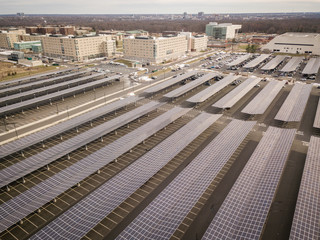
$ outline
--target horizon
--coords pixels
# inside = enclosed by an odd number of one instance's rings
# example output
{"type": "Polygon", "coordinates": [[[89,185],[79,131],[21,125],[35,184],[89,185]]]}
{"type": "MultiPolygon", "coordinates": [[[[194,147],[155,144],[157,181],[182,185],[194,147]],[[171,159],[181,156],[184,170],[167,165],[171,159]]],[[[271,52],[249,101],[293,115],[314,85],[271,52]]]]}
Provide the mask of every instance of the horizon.
{"type": "Polygon", "coordinates": [[[186,12],[194,13],[203,12],[212,14],[251,13],[268,13],[272,12],[276,13],[299,12],[320,12],[320,2],[317,0],[309,0],[305,1],[299,0],[248,0],[242,1],[230,0],[226,0],[222,2],[217,0],[198,0],[196,4],[191,0],[178,0],[173,3],[168,0],[155,0],[151,3],[145,0],[138,0],[134,2],[127,0],[120,0],[113,2],[97,0],[93,0],[89,2],[85,0],[71,0],[67,2],[62,0],[50,1],[31,0],[27,2],[20,0],[5,1],[1,0],[2,2],[0,12],[1,15],[6,14],[13,14],[19,12],[24,12],[30,14],[39,14],[40,11],[43,14],[111,14],[115,13],[118,14],[174,14],[186,12]],[[64,13],[60,13],[62,9],[64,13]]]}

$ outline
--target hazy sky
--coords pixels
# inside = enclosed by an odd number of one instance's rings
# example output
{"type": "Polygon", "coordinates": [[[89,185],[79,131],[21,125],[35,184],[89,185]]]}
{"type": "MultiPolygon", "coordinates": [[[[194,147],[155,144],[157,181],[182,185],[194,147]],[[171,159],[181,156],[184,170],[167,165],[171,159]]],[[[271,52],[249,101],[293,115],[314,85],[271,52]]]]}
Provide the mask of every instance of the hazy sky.
{"type": "Polygon", "coordinates": [[[0,0],[0,14],[13,14],[17,12],[23,12],[27,14],[75,14],[118,14],[161,13],[181,13],[185,12],[192,13],[196,13],[200,11],[207,13],[239,13],[262,12],[320,12],[320,0],[234,0],[49,0],[0,0]]]}

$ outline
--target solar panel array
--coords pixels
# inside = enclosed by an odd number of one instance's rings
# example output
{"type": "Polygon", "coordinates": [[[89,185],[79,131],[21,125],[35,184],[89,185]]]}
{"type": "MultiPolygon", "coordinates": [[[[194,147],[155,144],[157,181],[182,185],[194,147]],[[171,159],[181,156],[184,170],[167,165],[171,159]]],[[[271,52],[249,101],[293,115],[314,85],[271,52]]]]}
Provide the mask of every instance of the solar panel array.
{"type": "Polygon", "coordinates": [[[271,56],[270,54],[261,54],[260,56],[254,59],[242,67],[249,69],[250,68],[254,68],[256,67],[261,63],[271,56]]]}
{"type": "Polygon", "coordinates": [[[43,86],[47,84],[51,84],[55,82],[60,82],[67,78],[75,77],[82,74],[86,73],[88,71],[82,71],[80,72],[76,72],[65,75],[47,79],[41,80],[42,81],[30,82],[22,83],[18,85],[3,89],[0,90],[0,94],[2,95],[14,92],[28,88],[43,86]]]}
{"type": "Polygon", "coordinates": [[[224,109],[229,108],[230,108],[234,105],[243,97],[257,84],[261,81],[261,78],[253,77],[251,77],[245,81],[226,95],[211,106],[215,107],[224,109]]]}
{"type": "Polygon", "coordinates": [[[99,117],[121,108],[127,105],[136,102],[142,98],[136,96],[132,96],[121,100],[116,101],[83,114],[55,125],[29,135],[8,143],[0,146],[0,158],[5,157],[13,153],[18,152],[39,142],[44,141],[52,137],[74,128],[80,125],[93,120],[99,117]]]}
{"type": "Polygon", "coordinates": [[[242,113],[251,114],[263,114],[267,109],[270,105],[274,99],[281,90],[285,84],[285,82],[283,81],[270,81],[256,97],[241,111],[242,113]]]}
{"type": "Polygon", "coordinates": [[[79,78],[68,81],[55,84],[35,89],[30,90],[0,98],[0,104],[3,105],[7,103],[7,104],[11,104],[12,102],[16,102],[22,99],[34,97],[37,97],[37,95],[47,94],[49,92],[54,92],[58,91],[62,88],[73,87],[87,82],[91,79],[103,76],[106,74],[104,73],[98,73],[92,75],[79,78]]]}
{"type": "Polygon", "coordinates": [[[17,79],[4,82],[1,82],[0,85],[1,88],[10,86],[14,84],[20,84],[20,83],[25,81],[29,81],[33,79],[36,79],[41,78],[47,76],[58,74],[75,70],[76,70],[80,69],[77,67],[75,68],[71,68],[58,71],[53,72],[49,72],[41,74],[25,77],[17,79]]]}
{"type": "Polygon", "coordinates": [[[229,74],[229,75],[225,77],[221,80],[218,82],[214,83],[214,84],[195,95],[190,98],[187,100],[188,102],[197,103],[203,102],[230,84],[235,80],[239,78],[241,76],[236,76],[233,74],[229,74]]]}
{"type": "Polygon", "coordinates": [[[185,85],[174,90],[164,95],[164,97],[171,98],[175,98],[180,96],[186,93],[204,83],[210,80],[216,76],[217,76],[217,73],[209,73],[195,80],[190,82],[185,85]]]}
{"type": "Polygon", "coordinates": [[[311,136],[310,142],[306,159],[302,178],[300,186],[299,193],[297,201],[290,235],[290,240],[311,239],[309,240],[320,239],[320,190],[320,148],[320,138],[318,137],[311,136]]]}
{"type": "Polygon", "coordinates": [[[119,79],[119,76],[113,76],[111,77],[102,79],[92,82],[91,82],[74,87],[63,90],[42,96],[17,103],[11,105],[5,106],[0,108],[0,116],[4,116],[24,109],[46,103],[49,101],[52,101],[58,99],[62,97],[70,96],[74,94],[78,93],[84,90],[84,89],[96,87],[100,86],[104,84],[109,81],[116,80],[114,79],[119,79]]]}
{"type": "Polygon", "coordinates": [[[313,58],[309,59],[309,60],[307,64],[304,69],[303,68],[302,74],[317,74],[319,70],[320,66],[320,57],[316,57],[318,58],[313,58]]]}
{"type": "Polygon", "coordinates": [[[313,127],[318,128],[320,128],[320,99],[319,97],[318,104],[316,114],[313,125],[313,127]]]}
{"type": "Polygon", "coordinates": [[[97,139],[128,123],[133,121],[138,118],[159,107],[165,103],[150,102],[139,107],[116,118],[97,126],[90,129],[80,134],[66,140],[43,151],[29,157],[4,169],[0,170],[0,187],[5,186],[14,181],[56,160],[97,139]]]}
{"type": "Polygon", "coordinates": [[[282,55],[278,55],[274,58],[260,69],[264,70],[268,70],[266,71],[274,70],[278,65],[284,61],[287,56],[282,55]]]}
{"type": "Polygon", "coordinates": [[[203,113],[181,128],[126,168],[121,172],[100,187],[77,204],[72,207],[35,234],[31,239],[43,239],[49,237],[55,239],[63,238],[67,239],[74,238],[80,239],[119,205],[138,189],[175,156],[198,136],[202,132],[221,116],[219,115],[212,115],[207,113],[203,113]]]}
{"type": "Polygon", "coordinates": [[[189,71],[191,72],[187,72],[181,75],[179,75],[175,78],[170,78],[172,79],[163,82],[152,87],[148,88],[143,92],[148,93],[155,93],[167,88],[173,85],[190,77],[198,73],[196,72],[198,71],[189,71]]]}
{"type": "Polygon", "coordinates": [[[230,63],[229,63],[226,65],[230,67],[234,66],[237,66],[242,63],[249,59],[252,55],[250,54],[246,54],[246,55],[238,57],[238,58],[230,63]]]}
{"type": "Polygon", "coordinates": [[[301,119],[312,89],[312,85],[310,84],[302,84],[296,83],[275,117],[276,120],[284,121],[285,122],[299,122],[301,119]]]}
{"type": "Polygon", "coordinates": [[[184,170],[156,197],[126,228],[116,239],[169,239],[199,199],[210,184],[215,178],[254,126],[256,122],[249,121],[233,120],[219,135],[206,146],[184,170]]]}
{"type": "Polygon", "coordinates": [[[296,129],[282,129],[273,127],[269,127],[251,157],[222,204],[208,228],[202,239],[239,239],[256,240],[260,239],[261,234],[280,178],[287,158],[289,154],[295,135],[296,129]]]}
{"type": "MultiPolygon", "coordinates": [[[[162,115],[139,128],[133,131],[110,144],[84,158],[78,162],[63,170],[14,198],[0,205],[0,232],[14,224],[48,202],[79,182],[126,152],[130,150],[130,149],[155,133],[190,110],[175,107],[162,115]]],[[[106,192],[100,189],[100,194],[106,192]]]]}
{"type": "Polygon", "coordinates": [[[296,70],[301,62],[303,61],[304,57],[292,57],[292,59],[279,71],[284,72],[292,72],[296,70]]]}

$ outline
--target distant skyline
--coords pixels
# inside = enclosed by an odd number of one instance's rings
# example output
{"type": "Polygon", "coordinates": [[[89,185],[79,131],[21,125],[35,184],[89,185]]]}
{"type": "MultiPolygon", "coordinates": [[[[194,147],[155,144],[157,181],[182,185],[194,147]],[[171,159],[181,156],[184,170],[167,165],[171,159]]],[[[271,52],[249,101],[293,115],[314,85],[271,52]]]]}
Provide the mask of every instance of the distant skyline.
{"type": "Polygon", "coordinates": [[[18,12],[23,12],[26,14],[176,14],[186,12],[191,14],[203,11],[205,14],[222,13],[263,13],[296,12],[320,12],[320,0],[309,0],[305,1],[297,0],[246,0],[242,1],[230,0],[176,0],[173,2],[170,0],[153,0],[152,2],[148,0],[106,0],[57,0],[53,1],[33,0],[0,0],[0,14],[14,14],[18,12]]]}

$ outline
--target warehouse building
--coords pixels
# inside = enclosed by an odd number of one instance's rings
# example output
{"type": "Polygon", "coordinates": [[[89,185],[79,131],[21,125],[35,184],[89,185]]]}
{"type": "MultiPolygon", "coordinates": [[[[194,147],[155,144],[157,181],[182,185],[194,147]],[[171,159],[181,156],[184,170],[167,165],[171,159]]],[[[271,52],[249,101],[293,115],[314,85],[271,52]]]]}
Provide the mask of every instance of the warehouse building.
{"type": "Polygon", "coordinates": [[[210,23],[206,25],[206,35],[209,36],[213,37],[214,39],[218,39],[222,40],[227,39],[231,39],[235,38],[237,34],[239,29],[241,29],[242,25],[234,25],[231,23],[223,23],[219,24],[216,22],[210,22],[210,23]]]}
{"type": "Polygon", "coordinates": [[[52,57],[61,58],[69,60],[80,61],[101,57],[108,57],[112,56],[115,52],[115,41],[111,39],[111,36],[103,35],[86,36],[76,37],[70,37],[59,35],[52,35],[48,36],[42,37],[42,47],[44,56],[52,57]]]}
{"type": "Polygon", "coordinates": [[[188,49],[188,41],[186,35],[180,35],[176,36],[172,35],[173,36],[159,37],[160,38],[143,36],[137,37],[130,37],[123,39],[124,58],[130,59],[146,63],[150,62],[155,63],[160,63],[166,61],[173,60],[185,55],[188,49]]]}
{"type": "Polygon", "coordinates": [[[297,54],[307,54],[320,55],[320,34],[318,33],[301,33],[290,32],[283,34],[276,37],[263,47],[262,50],[267,50],[273,52],[277,52],[297,54]]]}

